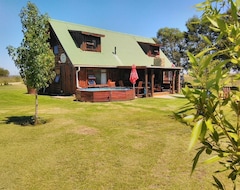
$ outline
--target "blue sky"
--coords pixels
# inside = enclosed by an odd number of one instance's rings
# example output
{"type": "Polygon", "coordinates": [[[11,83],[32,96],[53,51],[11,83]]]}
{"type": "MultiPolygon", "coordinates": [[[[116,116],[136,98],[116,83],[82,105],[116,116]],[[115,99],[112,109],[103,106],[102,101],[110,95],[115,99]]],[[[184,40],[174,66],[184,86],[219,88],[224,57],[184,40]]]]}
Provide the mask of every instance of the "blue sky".
{"type": "MultiPolygon", "coordinates": [[[[85,25],[92,26],[109,30],[147,37],[155,37],[158,30],[165,27],[173,28],[177,28],[182,31],[186,31],[185,24],[187,20],[195,15],[200,16],[200,14],[193,6],[204,1],[202,0],[147,0],[70,0],[31,0],[38,8],[40,13],[43,14],[47,13],[50,17],[54,19],[77,23],[85,25]]],[[[0,67],[9,70],[11,75],[18,75],[18,70],[15,66],[14,63],[8,55],[6,48],[9,44],[17,48],[20,44],[23,36],[21,30],[21,26],[19,14],[21,9],[27,5],[28,0],[0,0],[0,24],[1,28],[0,33],[0,67]]]]}

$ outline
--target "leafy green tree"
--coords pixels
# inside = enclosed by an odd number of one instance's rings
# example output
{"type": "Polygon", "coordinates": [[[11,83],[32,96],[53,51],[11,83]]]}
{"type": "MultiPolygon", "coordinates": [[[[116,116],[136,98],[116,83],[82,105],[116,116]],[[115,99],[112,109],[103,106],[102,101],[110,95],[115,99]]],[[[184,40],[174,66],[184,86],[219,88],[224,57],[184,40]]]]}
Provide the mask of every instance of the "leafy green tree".
{"type": "Polygon", "coordinates": [[[157,33],[157,40],[155,39],[156,42],[158,39],[158,43],[162,44],[161,45],[161,49],[168,58],[177,66],[181,66],[181,58],[184,52],[184,46],[183,41],[184,37],[184,33],[179,30],[180,29],[174,28],[166,28],[168,27],[160,29],[159,29],[157,33]]]}
{"type": "Polygon", "coordinates": [[[218,33],[214,32],[210,27],[209,29],[209,22],[204,22],[200,19],[198,17],[194,16],[188,20],[186,24],[187,30],[187,32],[185,32],[185,41],[187,46],[187,50],[193,54],[195,55],[202,51],[202,49],[204,49],[209,45],[204,39],[207,37],[210,41],[215,42],[218,36],[218,33]]]}
{"type": "MultiPolygon", "coordinates": [[[[190,52],[195,55],[199,53],[204,49],[210,45],[208,44],[215,44],[216,49],[221,50],[225,48],[228,43],[228,42],[225,36],[222,37],[221,40],[218,39],[219,33],[211,28],[212,27],[209,27],[210,23],[211,22],[205,19],[206,20],[204,20],[195,16],[188,20],[186,24],[187,30],[184,35],[184,38],[186,46],[186,50],[190,52]],[[211,43],[208,42],[210,41],[211,43]]],[[[230,58],[223,54],[222,55],[218,55],[218,59],[220,59],[225,60],[230,58]]],[[[189,69],[189,62],[185,59],[184,63],[185,63],[184,67],[189,69]]],[[[232,67],[232,64],[228,63],[225,65],[228,67],[232,67]]],[[[212,53],[217,50],[211,49],[213,50],[210,52],[212,53]]],[[[187,58],[186,54],[184,54],[184,58],[187,58]]]]}
{"type": "Polygon", "coordinates": [[[0,77],[8,77],[9,75],[9,71],[3,68],[0,68],[0,77]]]}
{"type": "Polygon", "coordinates": [[[38,121],[38,90],[39,90],[48,86],[50,82],[54,79],[55,73],[53,70],[55,65],[54,62],[54,55],[52,51],[48,42],[50,37],[49,30],[48,18],[49,18],[46,14],[42,15],[39,12],[36,6],[30,2],[28,2],[26,7],[23,7],[20,13],[20,16],[22,25],[23,39],[21,43],[20,47],[16,48],[9,46],[7,47],[9,55],[11,56],[16,65],[20,71],[20,75],[27,86],[36,89],[35,100],[35,118],[34,116],[35,125],[38,121]]]}
{"type": "MultiPolygon", "coordinates": [[[[225,67],[226,63],[230,62],[235,65],[240,65],[240,27],[239,18],[240,2],[231,0],[208,0],[196,6],[204,12],[202,20],[209,23],[210,29],[218,33],[217,43],[212,43],[206,36],[204,40],[209,45],[196,55],[192,53],[188,53],[192,73],[191,74],[194,78],[198,88],[188,88],[187,86],[183,89],[183,93],[189,102],[186,106],[181,109],[176,115],[181,117],[181,121],[185,123],[191,127],[192,131],[189,150],[193,148],[196,143],[200,142],[201,146],[198,147],[196,155],[193,160],[192,172],[194,171],[201,155],[205,153],[210,156],[204,163],[209,163],[218,162],[220,166],[216,169],[216,173],[224,172],[233,183],[233,189],[237,189],[236,181],[240,174],[240,92],[225,90],[225,86],[229,84],[228,78],[230,77],[229,69],[225,67]],[[218,42],[227,39],[228,43],[223,47],[219,49],[218,42]],[[225,14],[225,9],[230,9],[230,14],[225,14]],[[222,59],[221,56],[225,56],[229,59],[222,59]]],[[[226,188],[218,176],[214,175],[214,180],[213,185],[218,189],[224,190],[226,188]]],[[[236,74],[236,79],[239,80],[240,76],[236,74]]]]}

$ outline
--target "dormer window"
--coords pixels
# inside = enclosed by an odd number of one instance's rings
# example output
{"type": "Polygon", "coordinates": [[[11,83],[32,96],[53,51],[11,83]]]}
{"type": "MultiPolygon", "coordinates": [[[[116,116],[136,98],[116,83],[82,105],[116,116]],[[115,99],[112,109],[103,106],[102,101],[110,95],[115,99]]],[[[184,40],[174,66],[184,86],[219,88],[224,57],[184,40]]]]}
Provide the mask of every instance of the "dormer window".
{"type": "Polygon", "coordinates": [[[138,42],[138,43],[146,55],[150,56],[151,57],[155,57],[159,55],[159,49],[160,45],[159,44],[155,44],[140,42],[138,42]]]}
{"type": "Polygon", "coordinates": [[[84,51],[101,52],[101,37],[104,37],[104,35],[87,32],[77,31],[69,31],[69,32],[75,43],[77,47],[83,50],[84,51]]]}

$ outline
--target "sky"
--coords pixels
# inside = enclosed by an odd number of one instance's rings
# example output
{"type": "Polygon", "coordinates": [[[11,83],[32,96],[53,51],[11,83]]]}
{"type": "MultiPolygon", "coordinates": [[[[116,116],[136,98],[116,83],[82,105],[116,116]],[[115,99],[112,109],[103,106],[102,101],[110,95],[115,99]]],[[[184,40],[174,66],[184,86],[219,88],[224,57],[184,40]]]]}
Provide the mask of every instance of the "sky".
{"type": "MultiPolygon", "coordinates": [[[[181,31],[186,31],[185,23],[194,16],[199,16],[202,14],[193,6],[204,1],[202,0],[121,0],[44,0],[31,0],[37,7],[41,15],[47,13],[50,18],[99,28],[151,38],[156,36],[159,29],[167,27],[170,28],[177,28],[181,31]]],[[[19,75],[19,72],[11,58],[8,54],[6,47],[10,45],[15,47],[19,47],[23,37],[21,24],[19,14],[22,8],[26,7],[28,0],[0,0],[0,68],[7,69],[10,73],[10,75],[19,75]]]]}

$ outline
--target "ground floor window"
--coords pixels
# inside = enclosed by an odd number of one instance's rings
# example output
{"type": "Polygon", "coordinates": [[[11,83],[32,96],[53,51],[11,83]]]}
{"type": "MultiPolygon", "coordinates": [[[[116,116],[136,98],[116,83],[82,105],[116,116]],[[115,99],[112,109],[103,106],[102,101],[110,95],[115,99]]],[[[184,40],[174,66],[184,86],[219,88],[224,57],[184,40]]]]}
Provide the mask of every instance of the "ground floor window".
{"type": "Polygon", "coordinates": [[[96,84],[106,84],[107,82],[107,73],[106,69],[89,69],[87,72],[88,80],[91,80],[92,83],[93,81],[94,80],[96,84]]]}

